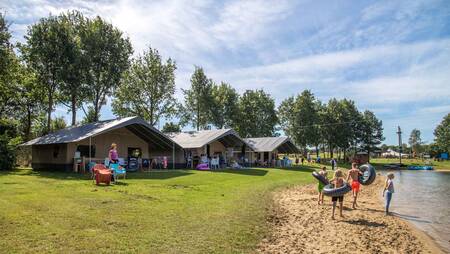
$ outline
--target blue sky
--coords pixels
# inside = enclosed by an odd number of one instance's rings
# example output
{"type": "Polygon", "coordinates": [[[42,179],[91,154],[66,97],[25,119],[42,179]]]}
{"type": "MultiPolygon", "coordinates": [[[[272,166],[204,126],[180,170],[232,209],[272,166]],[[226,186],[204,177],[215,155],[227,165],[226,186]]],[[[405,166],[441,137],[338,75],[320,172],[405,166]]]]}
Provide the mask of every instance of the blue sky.
{"type": "MultiPolygon", "coordinates": [[[[287,97],[309,88],[320,100],[326,101],[332,97],[354,99],[361,110],[373,110],[383,122],[387,144],[396,144],[396,126],[400,125],[408,135],[413,128],[421,129],[423,141],[432,141],[434,128],[450,110],[450,1],[411,1],[285,1],[281,0],[231,1],[136,1],[115,0],[87,1],[1,0],[0,5],[12,23],[11,28],[15,41],[22,41],[28,26],[50,13],[55,14],[71,9],[79,9],[88,16],[99,15],[121,29],[132,41],[136,55],[149,46],[156,48],[166,57],[171,57],[177,61],[177,97],[181,98],[181,88],[189,87],[189,78],[196,64],[204,67],[208,75],[217,82],[224,81],[230,83],[240,92],[250,89],[262,88],[273,96],[278,104],[287,97]]],[[[102,118],[113,118],[107,105],[102,111],[102,118]]],[[[58,108],[54,114],[68,116],[66,108],[58,108]]]]}

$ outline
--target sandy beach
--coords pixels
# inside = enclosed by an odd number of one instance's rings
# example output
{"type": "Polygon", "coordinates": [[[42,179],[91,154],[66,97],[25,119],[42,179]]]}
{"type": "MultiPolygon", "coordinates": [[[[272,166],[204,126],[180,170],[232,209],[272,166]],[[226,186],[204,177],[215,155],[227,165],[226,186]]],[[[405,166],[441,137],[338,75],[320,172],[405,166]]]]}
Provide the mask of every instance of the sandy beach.
{"type": "Polygon", "coordinates": [[[268,222],[272,227],[272,233],[260,243],[257,252],[262,253],[444,253],[430,237],[407,222],[395,216],[385,216],[381,194],[384,178],[378,175],[376,180],[371,186],[362,186],[359,201],[359,208],[355,210],[351,209],[351,192],[345,196],[343,218],[336,213],[336,220],[331,220],[331,198],[325,196],[324,205],[317,205],[317,185],[311,185],[301,186],[285,189],[275,193],[273,198],[274,202],[268,222]]]}

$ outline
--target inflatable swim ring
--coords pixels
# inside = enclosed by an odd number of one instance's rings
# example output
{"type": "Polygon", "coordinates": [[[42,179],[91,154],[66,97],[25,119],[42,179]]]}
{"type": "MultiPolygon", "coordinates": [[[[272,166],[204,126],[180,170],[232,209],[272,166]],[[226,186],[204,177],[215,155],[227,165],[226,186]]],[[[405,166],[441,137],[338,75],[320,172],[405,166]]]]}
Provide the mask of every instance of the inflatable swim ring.
{"type": "Polygon", "coordinates": [[[374,182],[374,181],[376,177],[376,173],[375,169],[372,165],[368,164],[364,164],[359,167],[360,171],[364,174],[359,177],[359,182],[363,185],[369,185],[374,182]]]}
{"type": "Polygon", "coordinates": [[[333,184],[329,184],[324,187],[323,190],[323,194],[326,196],[335,197],[342,196],[351,191],[351,186],[346,183],[345,182],[343,186],[335,189],[333,184]]]}
{"type": "Polygon", "coordinates": [[[318,173],[319,172],[313,171],[315,172],[312,172],[313,177],[314,177],[320,182],[324,185],[328,185],[329,183],[329,181],[323,176],[318,173]]]}

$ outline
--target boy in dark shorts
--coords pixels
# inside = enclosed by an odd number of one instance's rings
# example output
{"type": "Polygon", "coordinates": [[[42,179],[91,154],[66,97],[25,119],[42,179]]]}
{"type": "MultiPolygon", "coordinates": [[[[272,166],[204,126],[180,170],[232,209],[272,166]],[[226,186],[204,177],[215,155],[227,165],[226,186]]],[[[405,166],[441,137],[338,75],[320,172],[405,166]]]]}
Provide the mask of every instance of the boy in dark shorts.
{"type": "MultiPolygon", "coordinates": [[[[339,169],[338,168],[335,172],[334,177],[330,182],[330,183],[334,183],[334,187],[336,188],[340,188],[341,187],[344,185],[345,181],[343,177],[343,172],[339,169]]],[[[335,197],[332,197],[333,208],[332,209],[332,217],[333,221],[335,219],[334,214],[335,214],[336,202],[339,201],[339,207],[340,217],[343,217],[342,210],[343,212],[343,202],[344,196],[339,196],[335,197]]]]}

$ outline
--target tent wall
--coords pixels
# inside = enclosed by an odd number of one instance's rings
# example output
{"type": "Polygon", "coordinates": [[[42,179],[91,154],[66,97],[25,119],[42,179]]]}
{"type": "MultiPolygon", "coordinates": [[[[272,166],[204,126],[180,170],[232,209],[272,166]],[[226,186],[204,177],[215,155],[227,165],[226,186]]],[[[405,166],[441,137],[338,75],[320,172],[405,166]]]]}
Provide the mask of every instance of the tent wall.
{"type": "Polygon", "coordinates": [[[32,146],[32,168],[39,170],[61,170],[68,171],[71,169],[71,165],[67,164],[68,158],[68,148],[67,144],[50,144],[48,145],[36,145],[32,146]]]}
{"type": "MultiPolygon", "coordinates": [[[[149,158],[149,150],[148,143],[138,137],[127,129],[125,128],[119,128],[111,131],[91,138],[91,143],[95,148],[95,158],[100,159],[104,159],[108,157],[109,150],[112,143],[117,143],[117,150],[120,158],[128,158],[128,148],[140,148],[142,152],[142,158],[149,158]]],[[[66,162],[71,164],[76,150],[79,145],[85,145],[89,146],[89,138],[81,141],[68,144],[68,159],[70,159],[66,162]]]]}
{"type": "MultiPolygon", "coordinates": [[[[61,170],[69,171],[73,169],[73,159],[78,146],[83,145],[89,146],[90,142],[95,147],[95,154],[93,160],[98,161],[102,161],[107,158],[110,147],[112,143],[116,143],[119,156],[121,158],[128,159],[128,148],[140,148],[142,152],[142,158],[152,158],[165,156],[168,157],[169,163],[168,168],[172,168],[173,149],[161,150],[151,150],[147,142],[136,135],[125,127],[117,129],[92,137],[90,141],[89,138],[76,142],[65,144],[37,145],[32,145],[32,165],[33,169],[57,170],[63,171],[61,170]],[[55,150],[58,150],[57,157],[54,157],[55,150]]],[[[182,149],[175,147],[175,167],[177,168],[185,166],[184,153],[182,149]]]]}

